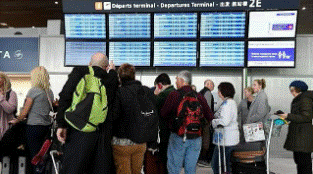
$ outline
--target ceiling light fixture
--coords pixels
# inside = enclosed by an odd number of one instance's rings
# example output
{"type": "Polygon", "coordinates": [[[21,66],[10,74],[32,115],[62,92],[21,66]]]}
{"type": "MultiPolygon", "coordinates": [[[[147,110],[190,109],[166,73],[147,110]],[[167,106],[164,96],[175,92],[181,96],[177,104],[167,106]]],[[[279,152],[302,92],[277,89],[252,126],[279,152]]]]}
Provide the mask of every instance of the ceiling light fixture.
{"type": "Polygon", "coordinates": [[[7,23],[3,22],[1,23],[0,24],[2,26],[7,26],[7,23]]]}
{"type": "Polygon", "coordinates": [[[32,26],[32,28],[35,28],[35,26],[32,26]]]}
{"type": "Polygon", "coordinates": [[[303,7],[302,10],[306,10],[306,7],[303,7]]]}
{"type": "Polygon", "coordinates": [[[55,0],[55,4],[58,4],[60,2],[56,1],[55,0]]]}

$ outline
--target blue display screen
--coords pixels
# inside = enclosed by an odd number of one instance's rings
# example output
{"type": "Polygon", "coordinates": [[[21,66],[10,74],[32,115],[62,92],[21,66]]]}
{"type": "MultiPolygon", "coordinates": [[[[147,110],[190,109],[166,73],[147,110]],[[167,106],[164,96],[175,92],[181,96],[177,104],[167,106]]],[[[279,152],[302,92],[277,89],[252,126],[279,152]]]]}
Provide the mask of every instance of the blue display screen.
{"type": "Polygon", "coordinates": [[[186,66],[195,67],[196,65],[196,57],[197,55],[196,42],[155,42],[154,45],[154,66],[186,66]]]}
{"type": "Polygon", "coordinates": [[[89,64],[91,56],[97,52],[100,52],[105,53],[106,49],[106,43],[104,42],[71,42],[67,41],[66,44],[66,48],[65,65],[70,66],[86,66],[89,64]]]}
{"type": "Polygon", "coordinates": [[[105,15],[103,14],[65,14],[65,28],[66,38],[73,39],[77,38],[79,39],[83,38],[88,39],[105,39],[106,37],[105,15]]]}
{"type": "Polygon", "coordinates": [[[110,38],[118,38],[116,39],[125,38],[150,38],[150,14],[110,14],[109,17],[109,32],[110,38]]]}
{"type": "Polygon", "coordinates": [[[200,66],[212,66],[231,67],[243,67],[244,65],[244,57],[245,43],[240,41],[236,41],[238,42],[201,42],[200,45],[200,66]]]}
{"type": "Polygon", "coordinates": [[[295,41],[249,41],[248,46],[248,67],[294,67],[295,63],[295,41]]]}
{"type": "Polygon", "coordinates": [[[201,38],[243,38],[245,37],[245,33],[246,13],[244,12],[210,12],[208,13],[201,13],[200,39],[201,38]]]}
{"type": "Polygon", "coordinates": [[[158,13],[154,14],[154,37],[157,38],[196,38],[197,34],[197,14],[195,13],[158,13]]]}
{"type": "Polygon", "coordinates": [[[115,65],[119,66],[124,63],[128,63],[133,65],[136,66],[150,66],[150,42],[110,42],[109,47],[109,59],[113,61],[115,65]]]}

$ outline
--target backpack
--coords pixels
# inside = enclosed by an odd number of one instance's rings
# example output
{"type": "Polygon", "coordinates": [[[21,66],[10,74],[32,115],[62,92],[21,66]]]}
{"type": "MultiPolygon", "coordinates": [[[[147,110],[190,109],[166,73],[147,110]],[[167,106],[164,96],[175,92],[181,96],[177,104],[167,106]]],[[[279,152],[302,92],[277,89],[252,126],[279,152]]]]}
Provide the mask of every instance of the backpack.
{"type": "Polygon", "coordinates": [[[141,86],[137,93],[133,95],[135,97],[133,98],[134,104],[130,106],[132,106],[135,108],[131,111],[135,112],[129,115],[133,115],[131,119],[132,124],[131,127],[132,127],[129,133],[134,134],[131,136],[132,141],[139,143],[149,142],[156,141],[158,136],[158,127],[159,121],[153,93],[150,89],[144,86],[141,86]],[[151,93],[151,95],[148,94],[151,93]]]}
{"type": "Polygon", "coordinates": [[[92,132],[97,130],[97,126],[105,121],[107,115],[108,109],[108,104],[107,99],[106,90],[105,86],[101,82],[101,78],[95,77],[93,68],[89,65],[89,74],[87,74],[81,79],[76,87],[76,89],[73,94],[72,104],[65,112],[65,120],[74,128],[80,131],[85,132],[92,132]]]}
{"type": "Polygon", "coordinates": [[[177,114],[175,120],[176,133],[180,136],[183,136],[185,140],[185,138],[196,138],[201,136],[202,129],[204,122],[204,118],[202,108],[199,101],[197,97],[197,92],[193,91],[186,93],[180,90],[179,91],[180,95],[182,98],[179,105],[177,109],[177,114]]]}

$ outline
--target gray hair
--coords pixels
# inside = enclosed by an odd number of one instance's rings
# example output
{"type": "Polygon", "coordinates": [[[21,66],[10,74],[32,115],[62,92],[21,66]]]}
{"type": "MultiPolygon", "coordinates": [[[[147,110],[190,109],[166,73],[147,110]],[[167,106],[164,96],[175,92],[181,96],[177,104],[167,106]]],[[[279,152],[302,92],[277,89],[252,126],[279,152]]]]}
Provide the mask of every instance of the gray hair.
{"type": "Polygon", "coordinates": [[[192,82],[192,76],[191,72],[190,72],[186,70],[180,72],[179,73],[177,76],[177,77],[182,79],[186,82],[184,83],[188,83],[190,86],[192,82]]]}

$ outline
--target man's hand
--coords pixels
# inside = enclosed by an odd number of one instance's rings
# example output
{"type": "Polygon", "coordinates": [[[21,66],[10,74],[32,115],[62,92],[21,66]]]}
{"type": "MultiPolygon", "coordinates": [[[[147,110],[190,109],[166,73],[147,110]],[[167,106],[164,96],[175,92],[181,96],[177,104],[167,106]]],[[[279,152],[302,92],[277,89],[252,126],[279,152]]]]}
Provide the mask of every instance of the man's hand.
{"type": "Polygon", "coordinates": [[[57,131],[57,137],[59,141],[63,144],[65,144],[65,142],[67,134],[67,129],[65,128],[58,128],[57,131]]]}
{"type": "Polygon", "coordinates": [[[107,68],[108,73],[111,69],[115,70],[116,69],[114,64],[112,60],[111,60],[108,67],[107,68]]]}
{"type": "Polygon", "coordinates": [[[155,95],[159,95],[160,94],[162,90],[160,88],[156,87],[154,93],[155,95]]]}

